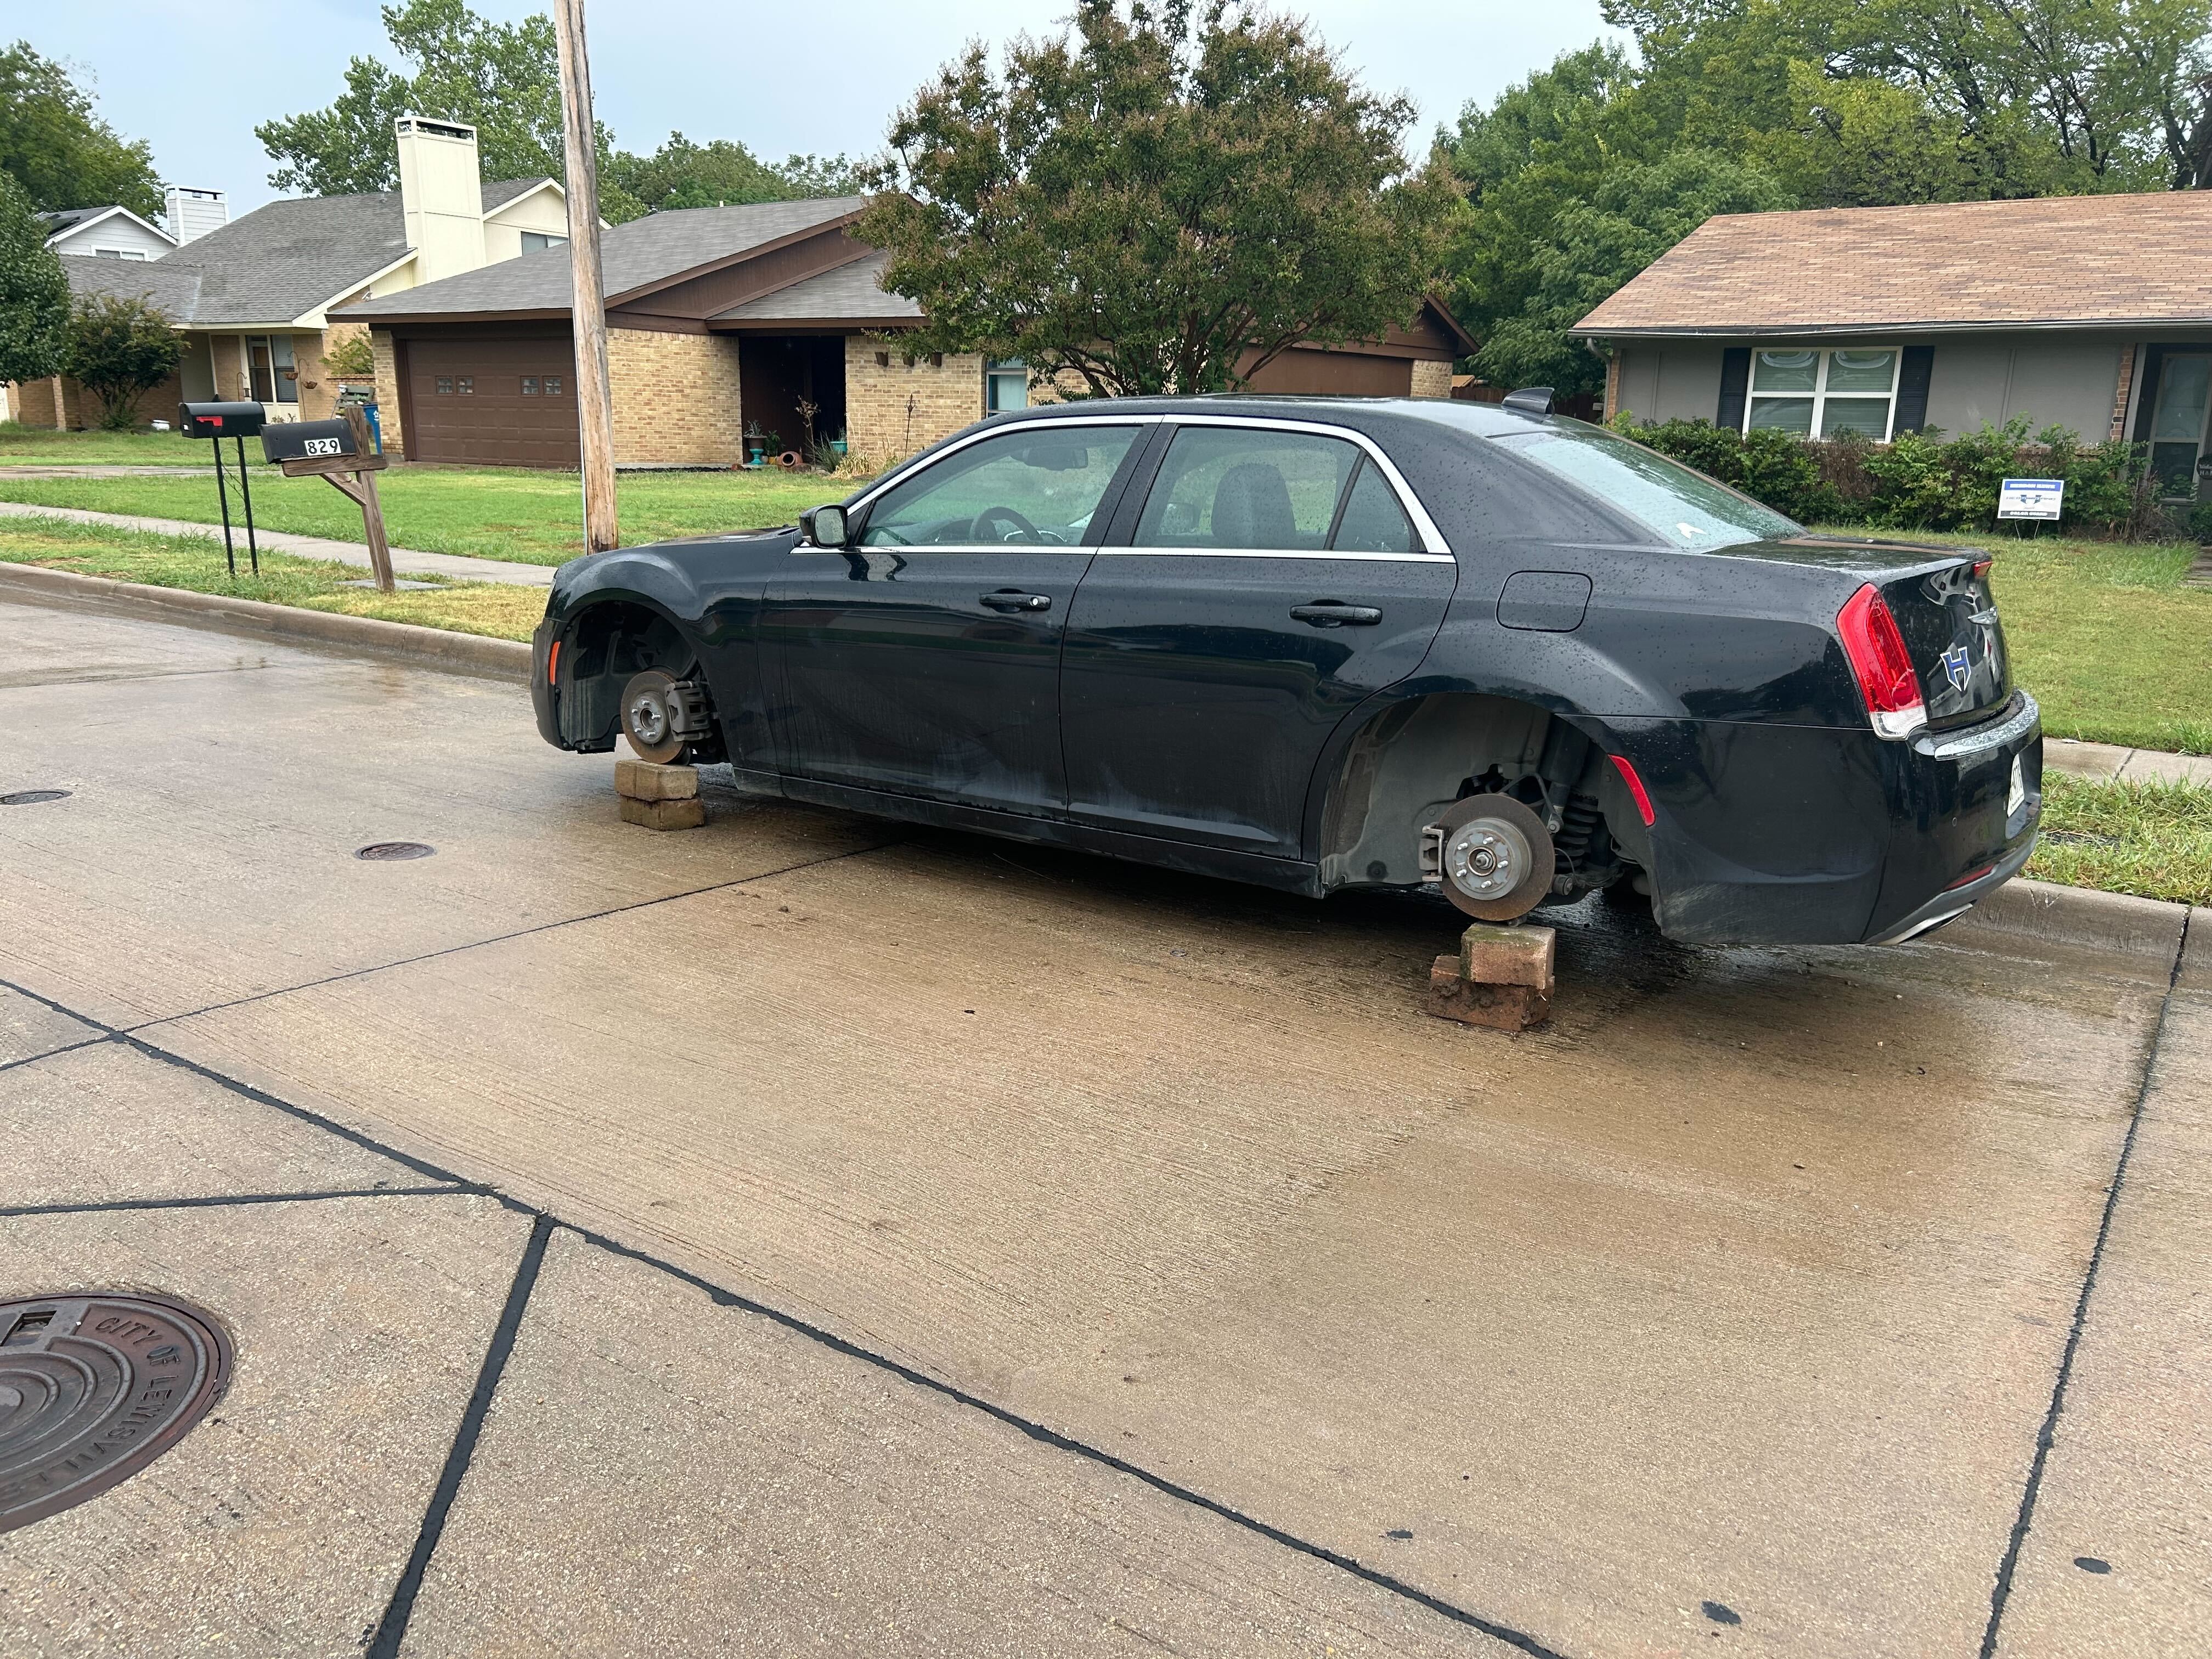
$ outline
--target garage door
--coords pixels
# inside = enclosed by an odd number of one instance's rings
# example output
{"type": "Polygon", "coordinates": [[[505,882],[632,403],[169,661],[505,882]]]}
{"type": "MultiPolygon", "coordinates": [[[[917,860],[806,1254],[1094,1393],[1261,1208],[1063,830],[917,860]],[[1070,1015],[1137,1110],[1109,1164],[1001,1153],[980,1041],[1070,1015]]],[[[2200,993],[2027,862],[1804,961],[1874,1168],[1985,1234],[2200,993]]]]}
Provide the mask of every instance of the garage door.
{"type": "Polygon", "coordinates": [[[557,336],[415,339],[405,342],[410,396],[403,442],[409,459],[425,461],[574,469],[580,465],[572,349],[566,331],[557,336]]]}

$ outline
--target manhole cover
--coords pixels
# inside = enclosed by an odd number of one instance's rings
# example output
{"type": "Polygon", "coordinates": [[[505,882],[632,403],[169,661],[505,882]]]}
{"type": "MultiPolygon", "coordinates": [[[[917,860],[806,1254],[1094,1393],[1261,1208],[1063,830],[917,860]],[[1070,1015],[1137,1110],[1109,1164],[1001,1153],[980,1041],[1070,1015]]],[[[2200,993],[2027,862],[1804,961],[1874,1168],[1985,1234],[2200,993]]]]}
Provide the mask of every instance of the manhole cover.
{"type": "Polygon", "coordinates": [[[141,1469],[173,1445],[219,1400],[228,1379],[232,1350],[212,1317],[165,1298],[81,1292],[0,1303],[0,1533],[21,1527],[93,1498],[141,1469]]]}
{"type": "Polygon", "coordinates": [[[435,849],[428,844],[410,842],[391,842],[374,843],[358,848],[355,854],[356,859],[368,861],[393,861],[419,859],[432,855],[435,849]]]}
{"type": "Polygon", "coordinates": [[[18,805],[38,804],[66,798],[72,792],[60,789],[33,789],[0,794],[0,805],[18,805]]]}

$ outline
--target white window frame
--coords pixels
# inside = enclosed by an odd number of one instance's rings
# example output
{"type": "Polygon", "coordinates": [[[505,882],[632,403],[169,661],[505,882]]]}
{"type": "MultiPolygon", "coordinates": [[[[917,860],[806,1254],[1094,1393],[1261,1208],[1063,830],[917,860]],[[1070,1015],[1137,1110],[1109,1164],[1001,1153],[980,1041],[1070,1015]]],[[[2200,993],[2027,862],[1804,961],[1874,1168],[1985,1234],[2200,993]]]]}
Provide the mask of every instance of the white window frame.
{"type": "MultiPolygon", "coordinates": [[[[1754,404],[1762,396],[1771,399],[1811,398],[1814,404],[1807,441],[1820,441],[1826,405],[1831,395],[1827,389],[1828,371],[1836,352],[1889,352],[1893,357],[1893,372],[1881,436],[1875,441],[1887,443],[1893,441],[1898,399],[1901,385],[1904,350],[1901,346],[1876,342],[1831,345],[1773,343],[1753,346],[1746,381],[1742,433],[1752,431],[1754,404]],[[1767,352],[1812,351],[1819,360],[1814,389],[1809,392],[1759,392],[1756,388],[1759,355],[1767,352]]],[[[1873,402],[1875,395],[1863,392],[1841,392],[1832,395],[1844,401],[1873,402]]]]}

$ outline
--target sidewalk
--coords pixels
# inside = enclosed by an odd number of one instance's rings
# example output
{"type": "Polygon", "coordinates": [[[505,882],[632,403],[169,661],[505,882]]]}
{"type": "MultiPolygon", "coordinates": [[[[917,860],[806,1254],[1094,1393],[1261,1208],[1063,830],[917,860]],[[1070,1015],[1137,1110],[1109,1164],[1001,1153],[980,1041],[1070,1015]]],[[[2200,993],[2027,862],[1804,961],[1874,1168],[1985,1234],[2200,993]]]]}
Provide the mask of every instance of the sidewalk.
{"type": "Polygon", "coordinates": [[[2181,781],[2212,788],[2212,757],[2187,756],[2079,740],[2046,738],[2044,744],[2045,768],[2097,781],[2181,781]]]}
{"type": "MultiPolygon", "coordinates": [[[[398,574],[434,574],[452,579],[550,588],[555,567],[412,550],[395,546],[389,549],[394,570],[398,574]]],[[[152,533],[221,538],[221,526],[56,507],[0,501],[0,516],[59,519],[152,533]]],[[[260,547],[302,557],[337,562],[368,569],[370,559],[366,544],[258,529],[255,536],[260,547]]],[[[234,540],[242,554],[246,540],[242,528],[234,527],[234,540]]]]}

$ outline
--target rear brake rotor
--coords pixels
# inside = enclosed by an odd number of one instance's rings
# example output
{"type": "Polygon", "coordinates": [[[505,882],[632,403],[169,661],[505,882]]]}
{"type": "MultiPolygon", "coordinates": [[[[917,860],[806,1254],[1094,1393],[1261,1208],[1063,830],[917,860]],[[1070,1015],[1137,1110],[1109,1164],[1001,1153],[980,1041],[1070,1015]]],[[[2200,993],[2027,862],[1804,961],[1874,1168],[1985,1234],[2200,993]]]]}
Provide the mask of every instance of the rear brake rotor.
{"type": "Polygon", "coordinates": [[[1492,793],[1470,797],[1455,803],[1433,827],[1441,831],[1441,875],[1443,891],[1458,908],[1480,920],[1505,922],[1528,913],[1549,892],[1555,869],[1553,845],[1549,831],[1529,807],[1509,795],[1492,793]]]}

